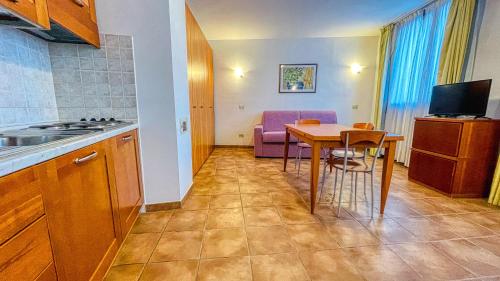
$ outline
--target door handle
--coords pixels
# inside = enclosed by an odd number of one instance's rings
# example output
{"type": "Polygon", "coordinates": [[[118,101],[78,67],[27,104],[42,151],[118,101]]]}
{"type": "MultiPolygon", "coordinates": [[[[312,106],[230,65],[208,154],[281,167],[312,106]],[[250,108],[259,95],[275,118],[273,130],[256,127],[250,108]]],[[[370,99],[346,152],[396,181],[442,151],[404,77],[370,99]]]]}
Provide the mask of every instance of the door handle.
{"type": "Polygon", "coordinates": [[[95,151],[92,152],[92,153],[86,156],[80,158],[76,158],[74,161],[74,164],[81,164],[89,161],[96,158],[98,155],[99,154],[95,151]]]}
{"type": "Polygon", "coordinates": [[[84,7],[85,5],[83,1],[84,0],[73,0],[75,4],[81,7],[84,7]]]}
{"type": "Polygon", "coordinates": [[[124,142],[127,142],[133,139],[133,136],[131,135],[126,136],[122,137],[122,141],[124,142]]]}

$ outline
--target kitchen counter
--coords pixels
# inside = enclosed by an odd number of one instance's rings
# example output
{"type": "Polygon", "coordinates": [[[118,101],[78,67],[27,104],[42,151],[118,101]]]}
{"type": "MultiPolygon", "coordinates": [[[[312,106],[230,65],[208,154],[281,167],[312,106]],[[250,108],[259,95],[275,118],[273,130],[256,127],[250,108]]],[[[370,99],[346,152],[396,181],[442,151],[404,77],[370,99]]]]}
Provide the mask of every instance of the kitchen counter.
{"type": "Polygon", "coordinates": [[[32,146],[18,147],[0,151],[0,177],[40,163],[93,144],[112,137],[138,128],[138,124],[134,123],[103,131],[73,137],[59,141],[56,141],[45,144],[32,146]]]}

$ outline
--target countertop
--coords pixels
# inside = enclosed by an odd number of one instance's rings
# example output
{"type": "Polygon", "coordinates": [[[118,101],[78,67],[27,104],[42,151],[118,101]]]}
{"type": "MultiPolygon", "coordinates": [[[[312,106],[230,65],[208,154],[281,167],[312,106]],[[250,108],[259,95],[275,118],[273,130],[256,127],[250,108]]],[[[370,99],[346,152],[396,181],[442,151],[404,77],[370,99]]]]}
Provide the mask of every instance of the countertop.
{"type": "Polygon", "coordinates": [[[118,135],[138,128],[138,124],[134,123],[131,124],[104,131],[87,134],[45,144],[33,146],[13,148],[3,152],[0,155],[0,177],[23,169],[46,161],[79,149],[118,135]]]}

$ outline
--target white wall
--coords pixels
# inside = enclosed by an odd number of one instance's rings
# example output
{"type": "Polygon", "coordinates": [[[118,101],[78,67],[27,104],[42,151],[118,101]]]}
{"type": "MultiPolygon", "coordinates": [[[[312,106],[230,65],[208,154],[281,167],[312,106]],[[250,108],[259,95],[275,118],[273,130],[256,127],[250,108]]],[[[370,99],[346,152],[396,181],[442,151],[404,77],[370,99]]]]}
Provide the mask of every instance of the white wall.
{"type": "Polygon", "coordinates": [[[175,98],[175,114],[177,122],[177,140],[178,166],[180,194],[180,199],[184,198],[192,183],[192,155],[191,136],[190,131],[182,132],[180,126],[181,121],[186,121],[189,128],[190,122],[190,110],[189,95],[188,72],[187,49],[186,27],[185,8],[185,2],[177,0],[170,0],[170,17],[172,45],[173,78],[175,98]]]}
{"type": "Polygon", "coordinates": [[[378,37],[340,37],[334,38],[280,39],[250,40],[215,40],[210,42],[214,52],[216,127],[216,145],[253,145],[253,125],[260,123],[262,112],[266,110],[337,110],[339,124],[350,124],[354,122],[370,120],[371,113],[378,42],[378,37]],[[278,94],[279,64],[289,64],[292,63],[318,63],[317,94],[278,94]],[[349,66],[354,63],[358,63],[365,67],[360,74],[353,74],[349,66]],[[234,76],[234,69],[241,66],[245,73],[244,79],[234,76]],[[352,105],[359,105],[357,110],[352,109],[352,105]],[[244,138],[239,138],[237,134],[244,134],[244,138]],[[243,110],[239,109],[240,105],[244,106],[243,110]]]}
{"type": "MultiPolygon", "coordinates": [[[[185,171],[191,169],[190,162],[178,159],[191,159],[190,151],[184,150],[179,152],[180,140],[183,144],[187,143],[185,136],[178,136],[177,123],[177,115],[184,115],[189,109],[181,99],[177,99],[177,92],[182,95],[186,91],[182,82],[174,85],[174,77],[178,78],[176,71],[184,72],[185,68],[175,64],[184,62],[177,56],[182,52],[183,44],[177,45],[183,38],[173,37],[176,41],[172,42],[171,26],[172,22],[181,21],[183,16],[176,14],[171,18],[169,12],[181,13],[179,7],[185,2],[181,0],[172,0],[168,1],[158,0],[139,1],[135,0],[107,0],[105,1],[96,1],[97,16],[101,33],[128,35],[133,36],[136,77],[138,110],[144,185],[145,191],[145,200],[147,204],[164,202],[179,201],[182,193],[191,182],[191,174],[188,178],[185,171]],[[174,7],[170,9],[170,3],[174,3],[174,7]]],[[[173,34],[177,36],[180,31],[175,25],[173,34]]]]}
{"type": "Polygon", "coordinates": [[[500,118],[500,54],[499,50],[500,42],[500,1],[496,0],[487,0],[484,14],[479,36],[477,48],[476,57],[473,73],[473,80],[486,79],[493,79],[492,89],[491,89],[487,112],[488,117],[500,118]]]}

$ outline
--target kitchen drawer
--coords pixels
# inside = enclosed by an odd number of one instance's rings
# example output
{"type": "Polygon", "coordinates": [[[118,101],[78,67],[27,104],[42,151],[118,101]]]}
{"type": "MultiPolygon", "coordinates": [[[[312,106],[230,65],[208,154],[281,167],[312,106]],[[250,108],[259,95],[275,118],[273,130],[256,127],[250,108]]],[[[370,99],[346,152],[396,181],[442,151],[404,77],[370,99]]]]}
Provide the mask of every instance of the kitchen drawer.
{"type": "Polygon", "coordinates": [[[408,173],[410,179],[419,182],[448,194],[452,193],[454,175],[456,167],[456,161],[451,160],[420,152],[412,151],[411,154],[410,165],[408,173]]]}
{"type": "Polygon", "coordinates": [[[462,123],[445,122],[423,121],[416,120],[415,124],[413,138],[412,148],[433,152],[454,157],[458,156],[462,129],[462,123]]]}
{"type": "Polygon", "coordinates": [[[36,167],[32,167],[0,178],[0,245],[39,218],[44,214],[44,208],[41,193],[41,181],[36,171],[36,167]]]}
{"type": "Polygon", "coordinates": [[[53,262],[51,246],[49,238],[47,223],[44,216],[5,243],[0,248],[0,280],[37,280],[55,280],[50,278],[50,273],[46,274],[48,268],[53,262]]]}

